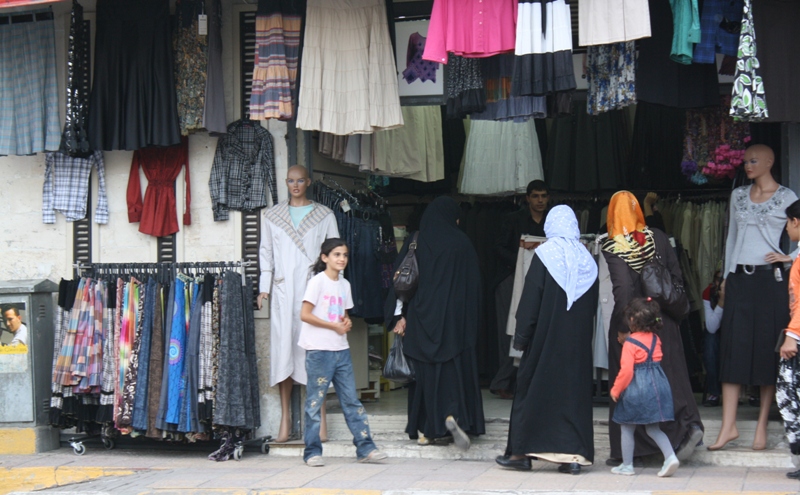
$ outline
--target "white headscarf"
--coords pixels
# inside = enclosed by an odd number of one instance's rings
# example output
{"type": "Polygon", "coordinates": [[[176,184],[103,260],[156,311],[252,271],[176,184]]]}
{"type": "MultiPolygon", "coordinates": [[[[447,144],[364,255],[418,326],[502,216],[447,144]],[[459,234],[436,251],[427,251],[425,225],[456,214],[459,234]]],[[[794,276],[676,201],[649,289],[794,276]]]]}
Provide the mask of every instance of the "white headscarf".
{"type": "Polygon", "coordinates": [[[565,205],[559,205],[550,210],[547,215],[544,227],[545,233],[548,240],[536,249],[535,254],[540,258],[551,275],[567,295],[567,311],[571,308],[572,304],[592,287],[598,275],[598,268],[596,263],[586,247],[579,242],[580,234],[577,219],[572,209],[565,205]]]}

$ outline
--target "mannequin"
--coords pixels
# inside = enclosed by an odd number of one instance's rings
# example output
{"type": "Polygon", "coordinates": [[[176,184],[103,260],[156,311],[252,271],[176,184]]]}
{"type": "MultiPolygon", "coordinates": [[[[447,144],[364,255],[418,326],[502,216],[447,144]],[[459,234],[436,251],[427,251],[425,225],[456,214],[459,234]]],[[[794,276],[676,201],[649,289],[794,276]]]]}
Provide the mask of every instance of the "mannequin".
{"type": "MultiPolygon", "coordinates": [[[[297,345],[300,328],[300,309],[311,267],[316,259],[320,246],[325,239],[339,236],[336,220],[331,209],[307,199],[307,193],[311,180],[305,167],[294,165],[288,169],[286,183],[289,189],[289,200],[275,205],[266,211],[262,217],[262,228],[259,255],[261,271],[257,306],[260,310],[264,300],[270,298],[270,386],[278,386],[281,400],[281,420],[276,442],[288,442],[291,432],[291,394],[294,383],[306,384],[305,351],[297,345]]],[[[326,414],[324,403],[321,412],[320,439],[327,442],[326,414]]]]}
{"type": "Polygon", "coordinates": [[[726,245],[726,265],[723,275],[726,279],[726,299],[721,328],[720,379],[722,383],[722,424],[718,437],[708,450],[718,450],[739,437],[736,420],[741,385],[760,385],[760,410],[752,450],[764,450],[767,445],[767,423],[770,406],[775,393],[775,372],[777,357],[772,348],[789,320],[787,283],[788,275],[783,266],[791,257],[780,252],[778,245],[786,221],[784,209],[798,199],[795,193],[779,184],[770,173],[775,160],[772,149],[764,145],[754,145],[746,150],[743,165],[748,178],[754,181],[753,185],[738,188],[732,193],[730,228],[726,245]],[[743,342],[751,342],[760,349],[747,349],[751,356],[743,361],[741,352],[736,349],[743,342]],[[758,254],[747,248],[754,245],[765,248],[758,254]],[[778,314],[775,318],[760,318],[761,313],[778,314]],[[775,323],[739,323],[743,320],[758,322],[772,321],[775,323]],[[768,212],[760,211],[760,219],[757,211],[768,206],[772,209],[768,212]],[[744,243],[744,228],[749,239],[744,243]],[[783,322],[782,307],[786,313],[783,322]]]}

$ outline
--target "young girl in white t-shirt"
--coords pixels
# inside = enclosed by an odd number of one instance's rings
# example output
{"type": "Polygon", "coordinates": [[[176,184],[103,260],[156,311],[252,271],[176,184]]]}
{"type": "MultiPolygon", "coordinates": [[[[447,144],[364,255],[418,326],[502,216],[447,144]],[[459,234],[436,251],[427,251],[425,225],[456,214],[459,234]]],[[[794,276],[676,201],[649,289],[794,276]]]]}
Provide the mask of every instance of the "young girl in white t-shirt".
{"type": "Polygon", "coordinates": [[[332,381],[348,426],[353,435],[359,462],[375,462],[387,458],[386,454],[378,450],[371,437],[366,411],[357,397],[353,367],[346,335],[353,325],[347,313],[353,306],[350,283],[340,275],[348,264],[348,249],[345,242],[338,238],[329,238],[322,244],[320,256],[313,268],[316,275],[308,282],[301,311],[302,324],[299,339],[299,346],[306,350],[307,394],[305,407],[304,460],[308,466],[316,467],[324,465],[320,435],[320,411],[330,384],[332,381]]]}

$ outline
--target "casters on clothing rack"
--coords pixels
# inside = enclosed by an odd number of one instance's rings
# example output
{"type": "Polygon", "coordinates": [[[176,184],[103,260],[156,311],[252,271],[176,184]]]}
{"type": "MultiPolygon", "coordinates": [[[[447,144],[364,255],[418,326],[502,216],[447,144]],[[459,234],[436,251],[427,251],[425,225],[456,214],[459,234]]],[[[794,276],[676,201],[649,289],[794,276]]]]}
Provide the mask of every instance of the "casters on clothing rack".
{"type": "Polygon", "coordinates": [[[102,439],[102,443],[105,450],[113,450],[115,447],[115,442],[113,438],[107,437],[103,437],[102,439]]]}
{"type": "Polygon", "coordinates": [[[73,449],[74,454],[80,456],[84,455],[86,451],[86,448],[84,444],[80,441],[76,441],[70,440],[70,445],[73,449]]]}
{"type": "Polygon", "coordinates": [[[269,436],[268,436],[264,438],[263,439],[261,446],[261,450],[262,454],[269,454],[270,450],[270,446],[268,442],[273,438],[269,436]]]}
{"type": "Polygon", "coordinates": [[[233,455],[234,460],[239,461],[241,460],[243,453],[244,449],[244,445],[242,442],[238,442],[235,446],[234,450],[233,455]]]}

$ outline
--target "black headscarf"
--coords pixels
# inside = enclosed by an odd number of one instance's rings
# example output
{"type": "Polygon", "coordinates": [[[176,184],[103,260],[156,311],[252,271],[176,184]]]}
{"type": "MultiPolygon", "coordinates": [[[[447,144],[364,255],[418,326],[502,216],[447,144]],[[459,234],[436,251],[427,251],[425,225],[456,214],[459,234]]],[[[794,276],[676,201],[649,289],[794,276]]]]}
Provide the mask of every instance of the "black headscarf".
{"type": "MultiPolygon", "coordinates": [[[[449,361],[466,349],[476,345],[478,324],[481,310],[482,290],[478,256],[470,240],[459,228],[457,223],[461,210],[457,202],[450,197],[439,197],[429,204],[422,217],[416,254],[419,267],[419,285],[416,293],[408,304],[406,334],[404,345],[405,354],[419,361],[437,363],[449,361]]],[[[395,297],[392,291],[386,308],[394,308],[395,297]]],[[[403,259],[408,248],[404,248],[397,262],[403,259]]]]}

